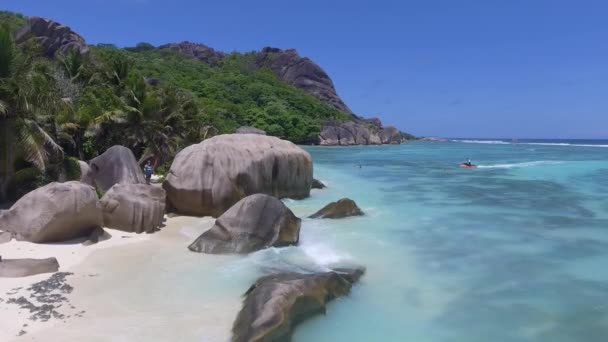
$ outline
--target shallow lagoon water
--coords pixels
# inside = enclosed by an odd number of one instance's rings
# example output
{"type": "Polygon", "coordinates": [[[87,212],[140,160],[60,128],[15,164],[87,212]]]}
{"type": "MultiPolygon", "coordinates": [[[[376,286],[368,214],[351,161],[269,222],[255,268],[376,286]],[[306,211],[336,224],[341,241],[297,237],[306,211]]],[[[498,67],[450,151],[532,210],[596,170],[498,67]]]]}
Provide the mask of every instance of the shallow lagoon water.
{"type": "Polygon", "coordinates": [[[368,272],[350,296],[331,303],[327,315],[305,322],[296,331],[293,341],[605,341],[608,331],[608,230],[608,147],[597,146],[505,144],[429,143],[416,142],[399,146],[308,148],[315,162],[315,176],[329,184],[329,189],[314,192],[310,199],[287,203],[298,214],[304,216],[329,201],[344,197],[353,198],[368,216],[341,220],[304,220],[301,249],[318,263],[350,262],[366,266],[368,272]],[[456,166],[467,156],[481,166],[477,169],[461,169],[456,166]]]}
{"type": "Polygon", "coordinates": [[[164,341],[171,339],[211,342],[229,340],[231,326],[240,306],[241,296],[257,277],[273,271],[312,271],[353,264],[366,266],[367,272],[349,295],[329,303],[327,313],[299,324],[292,339],[296,342],[363,342],[374,341],[457,342],[518,341],[587,342],[606,341],[608,321],[608,148],[591,146],[414,142],[398,146],[338,147],[304,147],[313,155],[315,177],[327,183],[328,189],[312,191],[310,199],[284,201],[303,220],[299,247],[270,248],[245,256],[220,256],[192,253],[185,248],[208,224],[205,218],[180,227],[178,243],[159,243],[153,250],[144,244],[131,246],[120,253],[114,250],[95,255],[89,262],[99,262],[101,275],[81,288],[81,299],[91,298],[91,307],[82,303],[92,317],[60,328],[58,336],[75,338],[87,334],[88,340],[133,340],[164,341]],[[367,215],[336,220],[304,218],[328,203],[344,197],[353,198],[367,215]],[[482,167],[475,169],[462,169],[457,166],[467,156],[482,167]],[[131,260],[128,267],[106,270],[109,259],[118,266],[125,257],[131,260]],[[98,325],[105,327],[94,337],[85,327],[98,325]]]}
{"type": "Polygon", "coordinates": [[[398,146],[354,147],[306,147],[313,157],[316,177],[329,185],[325,190],[313,190],[311,197],[302,201],[284,200],[298,217],[306,217],[327,203],[345,197],[353,198],[365,212],[366,216],[334,220],[303,219],[300,246],[266,250],[229,260],[219,270],[218,286],[225,281],[243,289],[259,275],[277,270],[323,270],[335,265],[355,264],[367,267],[367,273],[350,295],[332,302],[326,314],[304,322],[295,330],[294,341],[414,341],[418,342],[453,341],[605,341],[608,330],[608,221],[608,147],[594,146],[504,144],[430,143],[415,142],[398,146]],[[480,165],[478,169],[462,169],[457,166],[467,156],[480,165]]]}

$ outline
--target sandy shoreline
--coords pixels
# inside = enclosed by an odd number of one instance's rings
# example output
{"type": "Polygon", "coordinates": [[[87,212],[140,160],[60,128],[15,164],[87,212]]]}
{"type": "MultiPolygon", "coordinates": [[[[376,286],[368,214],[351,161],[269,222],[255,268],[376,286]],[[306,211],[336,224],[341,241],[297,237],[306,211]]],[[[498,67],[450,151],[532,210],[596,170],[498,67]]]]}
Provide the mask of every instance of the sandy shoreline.
{"type": "MultiPolygon", "coordinates": [[[[154,274],[170,276],[174,269],[165,269],[173,262],[167,258],[175,258],[175,266],[182,264],[184,259],[204,269],[203,262],[222,263],[223,258],[202,258],[186,248],[193,238],[212,226],[214,220],[210,218],[174,217],[167,219],[165,228],[154,234],[137,234],[107,229],[112,237],[91,246],[82,246],[79,241],[74,243],[38,245],[26,242],[16,241],[0,245],[0,254],[6,258],[37,258],[56,257],[60,265],[58,276],[64,278],[63,289],[49,292],[39,300],[64,298],[54,301],[55,311],[45,323],[42,319],[32,320],[32,313],[14,302],[17,298],[23,297],[37,306],[44,305],[32,297],[31,285],[50,278],[53,274],[43,274],[21,278],[0,278],[0,341],[45,341],[52,340],[109,341],[141,339],[146,334],[143,330],[150,330],[146,340],[196,340],[201,326],[215,327],[217,331],[206,329],[207,336],[214,336],[213,340],[225,340],[229,338],[231,320],[240,307],[240,297],[236,296],[230,303],[210,303],[208,297],[204,304],[224,308],[215,315],[202,315],[194,309],[181,312],[179,306],[163,308],[162,300],[167,300],[167,289],[157,290],[153,286],[161,286],[153,279],[140,279],[154,274]],[[188,329],[166,330],[166,315],[180,315],[180,320],[188,329]],[[140,281],[144,284],[141,289],[136,284],[140,281]]],[[[185,302],[180,304],[185,307],[191,303],[185,302]]]]}

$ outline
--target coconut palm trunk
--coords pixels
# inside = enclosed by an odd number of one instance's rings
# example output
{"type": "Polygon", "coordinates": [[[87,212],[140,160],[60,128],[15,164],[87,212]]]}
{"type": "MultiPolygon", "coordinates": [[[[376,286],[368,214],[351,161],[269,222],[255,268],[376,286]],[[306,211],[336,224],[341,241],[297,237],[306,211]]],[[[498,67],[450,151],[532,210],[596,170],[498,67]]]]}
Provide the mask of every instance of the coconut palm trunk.
{"type": "Polygon", "coordinates": [[[0,119],[0,203],[5,203],[8,199],[8,195],[7,190],[11,180],[16,171],[14,166],[16,157],[16,143],[13,120],[9,119],[0,119]]]}

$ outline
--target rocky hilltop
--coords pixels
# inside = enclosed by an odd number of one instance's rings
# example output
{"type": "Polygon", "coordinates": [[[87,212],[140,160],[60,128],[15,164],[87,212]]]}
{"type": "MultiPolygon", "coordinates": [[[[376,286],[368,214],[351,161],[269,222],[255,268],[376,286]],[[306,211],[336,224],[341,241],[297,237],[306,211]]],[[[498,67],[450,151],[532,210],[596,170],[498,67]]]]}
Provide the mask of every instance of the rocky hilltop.
{"type": "MultiPolygon", "coordinates": [[[[311,143],[328,146],[341,145],[365,145],[398,144],[414,137],[406,133],[403,133],[393,126],[383,127],[380,118],[365,119],[355,115],[339,96],[330,77],[322,68],[309,58],[300,56],[295,49],[284,50],[272,47],[266,47],[256,54],[253,67],[258,68],[266,67],[274,72],[281,81],[302,90],[318,99],[322,102],[344,113],[349,114],[352,120],[342,123],[327,122],[322,129],[318,139],[312,139],[311,143]]],[[[197,44],[186,42],[176,44],[166,44],[160,48],[168,48],[207,63],[214,63],[224,58],[224,54],[202,44],[197,44]]]]}
{"type": "Polygon", "coordinates": [[[255,61],[256,67],[269,67],[282,81],[301,89],[325,103],[338,110],[352,115],[353,113],[337,94],[332,80],[322,68],[308,58],[304,57],[300,57],[295,49],[282,50],[277,48],[265,47],[257,55],[255,61]]]}
{"type": "Polygon", "coordinates": [[[332,146],[339,145],[343,146],[354,145],[370,145],[393,144],[399,144],[406,139],[398,129],[392,126],[383,127],[379,119],[376,118],[372,119],[359,119],[355,121],[351,121],[342,123],[327,123],[320,134],[318,144],[326,146],[332,146]]]}
{"type": "Polygon", "coordinates": [[[180,53],[186,56],[200,60],[202,62],[210,64],[216,64],[222,60],[226,55],[222,52],[217,51],[205,45],[186,41],[182,41],[184,42],[166,44],[159,47],[159,48],[164,49],[169,49],[180,53]]]}
{"type": "Polygon", "coordinates": [[[75,49],[83,54],[89,53],[89,49],[83,37],[73,31],[67,26],[62,25],[54,21],[45,18],[37,17],[30,17],[25,25],[15,34],[15,42],[20,45],[31,39],[36,39],[43,49],[44,53],[47,57],[54,57],[59,53],[65,53],[70,50],[75,49]]]}
{"type": "MultiPolygon", "coordinates": [[[[266,47],[256,54],[253,65],[254,69],[266,67],[273,71],[281,81],[302,90],[318,99],[322,102],[338,110],[351,116],[352,121],[341,123],[328,122],[324,126],[318,138],[310,142],[322,145],[366,145],[397,144],[414,137],[406,133],[403,133],[393,126],[383,127],[381,120],[377,118],[364,119],[354,114],[339,96],[330,77],[322,68],[307,57],[301,57],[295,49],[284,50],[272,47],[266,47]]],[[[176,51],[186,56],[194,58],[206,63],[212,64],[223,59],[225,55],[205,45],[187,42],[176,44],[167,44],[160,47],[176,51]]]]}
{"type": "MultiPolygon", "coordinates": [[[[378,119],[365,119],[355,115],[338,95],[332,80],[326,72],[312,60],[306,57],[301,57],[295,49],[288,49],[284,50],[272,47],[265,47],[254,55],[251,65],[253,69],[269,68],[277,77],[280,81],[301,90],[317,99],[322,103],[340,112],[345,113],[350,120],[345,122],[337,122],[326,121],[321,128],[319,137],[309,139],[303,142],[324,145],[398,144],[413,136],[400,132],[397,128],[390,126],[383,127],[382,122],[378,119]]],[[[39,17],[30,17],[24,26],[16,33],[15,38],[16,43],[22,45],[34,38],[42,46],[45,56],[52,57],[65,53],[70,50],[75,49],[83,54],[89,53],[89,49],[83,37],[69,28],[51,20],[39,17]]],[[[206,45],[185,41],[179,43],[173,43],[162,45],[158,49],[168,49],[212,66],[217,66],[227,55],[206,45]]]]}

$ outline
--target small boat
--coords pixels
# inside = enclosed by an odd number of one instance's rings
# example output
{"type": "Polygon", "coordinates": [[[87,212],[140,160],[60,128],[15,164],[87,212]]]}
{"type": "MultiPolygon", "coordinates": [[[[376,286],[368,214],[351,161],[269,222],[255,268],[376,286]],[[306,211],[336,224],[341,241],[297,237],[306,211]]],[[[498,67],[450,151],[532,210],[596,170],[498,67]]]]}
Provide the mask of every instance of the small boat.
{"type": "Polygon", "coordinates": [[[465,163],[461,163],[460,166],[460,167],[467,168],[477,168],[477,165],[471,164],[470,165],[465,163]]]}

